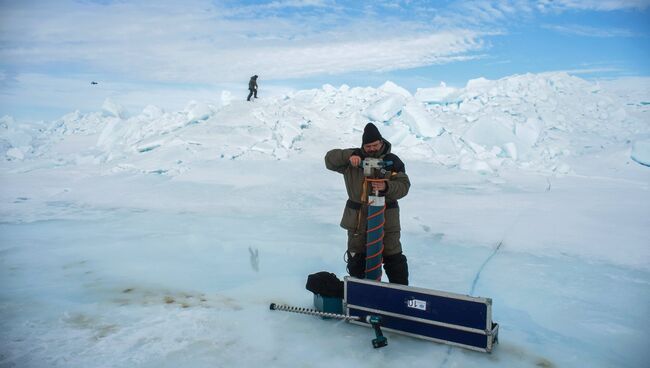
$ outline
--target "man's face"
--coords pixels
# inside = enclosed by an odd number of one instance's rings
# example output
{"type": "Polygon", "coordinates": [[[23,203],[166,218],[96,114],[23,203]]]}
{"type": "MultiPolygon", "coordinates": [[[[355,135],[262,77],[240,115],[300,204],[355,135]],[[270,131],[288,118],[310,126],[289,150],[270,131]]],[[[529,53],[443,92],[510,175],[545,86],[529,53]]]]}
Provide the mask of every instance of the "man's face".
{"type": "Polygon", "coordinates": [[[376,140],[376,141],[365,144],[362,147],[365,152],[369,154],[372,154],[377,153],[381,150],[383,146],[383,142],[380,140],[376,140]]]}

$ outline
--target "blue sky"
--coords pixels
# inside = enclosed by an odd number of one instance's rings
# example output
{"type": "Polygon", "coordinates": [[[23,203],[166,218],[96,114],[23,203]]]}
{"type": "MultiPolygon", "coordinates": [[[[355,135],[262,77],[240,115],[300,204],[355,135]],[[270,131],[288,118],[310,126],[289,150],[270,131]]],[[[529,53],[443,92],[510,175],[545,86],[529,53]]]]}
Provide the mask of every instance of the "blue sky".
{"type": "Polygon", "coordinates": [[[170,109],[181,108],[191,99],[218,100],[223,89],[245,97],[248,76],[259,74],[260,96],[278,94],[292,89],[315,88],[325,84],[359,86],[378,86],[388,79],[410,90],[437,85],[442,81],[455,86],[463,86],[470,79],[481,77],[496,79],[515,74],[563,71],[588,79],[650,76],[650,0],[634,0],[386,1],[286,0],[264,1],[60,1],[0,1],[0,115],[8,114],[21,119],[53,119],[72,110],[99,110],[104,99],[109,97],[134,110],[151,103],[170,109]],[[92,80],[98,81],[100,85],[90,86],[92,80]]]}

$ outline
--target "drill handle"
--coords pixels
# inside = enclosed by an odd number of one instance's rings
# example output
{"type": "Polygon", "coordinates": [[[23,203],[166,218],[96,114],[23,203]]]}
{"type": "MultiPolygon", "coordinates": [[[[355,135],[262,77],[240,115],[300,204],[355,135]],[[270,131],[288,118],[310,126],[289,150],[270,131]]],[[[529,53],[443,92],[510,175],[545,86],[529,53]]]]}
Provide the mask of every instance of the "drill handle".
{"type": "Polygon", "coordinates": [[[375,332],[375,339],[372,340],[372,344],[375,349],[387,346],[387,338],[383,336],[381,329],[381,324],[382,320],[380,316],[372,315],[371,317],[370,315],[366,317],[366,322],[372,325],[375,332]]]}

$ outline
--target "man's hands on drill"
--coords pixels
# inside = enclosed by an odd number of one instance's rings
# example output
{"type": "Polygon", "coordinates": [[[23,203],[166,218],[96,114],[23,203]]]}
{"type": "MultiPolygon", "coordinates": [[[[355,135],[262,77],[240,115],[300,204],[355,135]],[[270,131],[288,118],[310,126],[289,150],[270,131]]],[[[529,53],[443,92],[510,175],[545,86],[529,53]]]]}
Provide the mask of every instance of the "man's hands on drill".
{"type": "MultiPolygon", "coordinates": [[[[371,183],[373,192],[374,191],[384,191],[386,188],[386,184],[385,180],[380,182],[373,182],[371,183]]],[[[349,161],[351,166],[354,167],[359,167],[361,163],[362,160],[360,156],[354,154],[350,156],[349,161]]]]}
{"type": "Polygon", "coordinates": [[[350,164],[354,167],[358,167],[361,163],[361,157],[357,155],[351,155],[349,159],[350,164]]]}
{"type": "Polygon", "coordinates": [[[373,191],[384,191],[386,188],[386,182],[384,181],[377,182],[373,181],[372,183],[371,181],[373,191]]]}

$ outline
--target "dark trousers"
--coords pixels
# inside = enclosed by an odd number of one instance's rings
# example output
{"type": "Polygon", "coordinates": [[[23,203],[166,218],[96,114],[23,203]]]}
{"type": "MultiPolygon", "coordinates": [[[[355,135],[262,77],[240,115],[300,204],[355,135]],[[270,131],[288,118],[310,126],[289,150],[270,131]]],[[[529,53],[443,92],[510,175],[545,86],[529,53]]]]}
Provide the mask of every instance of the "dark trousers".
{"type": "MultiPolygon", "coordinates": [[[[408,285],[408,279],[409,275],[407,259],[401,252],[393,255],[383,257],[383,266],[390,283],[408,285]]],[[[366,253],[356,253],[353,257],[349,251],[347,254],[347,270],[350,275],[357,278],[365,278],[366,253]]]]}
{"type": "Polygon", "coordinates": [[[250,101],[251,97],[254,96],[254,98],[257,98],[257,89],[249,89],[250,92],[247,98],[247,101],[250,101]]]}

